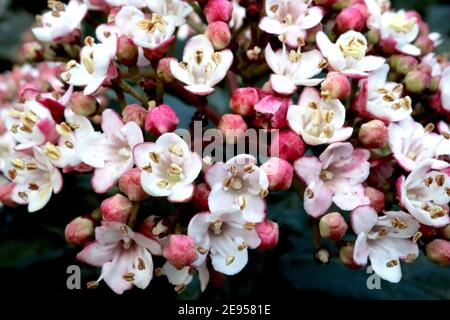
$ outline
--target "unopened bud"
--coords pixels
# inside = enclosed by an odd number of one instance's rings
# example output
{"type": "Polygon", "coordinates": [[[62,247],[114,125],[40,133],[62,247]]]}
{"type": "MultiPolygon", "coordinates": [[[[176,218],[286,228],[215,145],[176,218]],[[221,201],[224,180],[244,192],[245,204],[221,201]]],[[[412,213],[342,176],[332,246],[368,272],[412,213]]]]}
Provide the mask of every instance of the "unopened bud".
{"type": "Polygon", "coordinates": [[[346,76],[340,73],[336,72],[328,72],[326,79],[322,82],[321,87],[321,94],[324,99],[337,99],[341,100],[346,98],[350,95],[351,87],[350,82],[346,76]]]}
{"type": "Polygon", "coordinates": [[[370,187],[365,187],[364,192],[366,197],[369,198],[370,204],[370,206],[374,208],[377,212],[380,212],[384,210],[385,204],[385,194],[377,189],[370,187]]]}
{"type": "Polygon", "coordinates": [[[358,137],[361,142],[366,148],[375,149],[384,147],[387,141],[388,137],[388,131],[386,125],[380,120],[372,120],[363,124],[360,129],[358,137]]]}
{"type": "Polygon", "coordinates": [[[261,166],[261,168],[266,174],[268,178],[269,182],[269,188],[272,190],[285,190],[289,189],[292,183],[293,175],[293,168],[291,164],[285,160],[277,157],[272,157],[261,166]]]}
{"type": "Polygon", "coordinates": [[[101,209],[103,220],[111,222],[115,222],[126,223],[131,213],[133,206],[130,200],[126,197],[120,194],[117,194],[113,196],[104,200],[101,205],[100,209],[101,209]]]}
{"type": "Polygon", "coordinates": [[[425,250],[426,252],[426,257],[433,262],[442,266],[449,266],[450,264],[450,241],[445,240],[441,239],[435,239],[427,245],[425,250]]]}
{"type": "Polygon", "coordinates": [[[358,32],[362,30],[365,25],[366,20],[361,11],[354,7],[344,8],[336,17],[336,22],[337,30],[341,33],[345,33],[346,31],[353,30],[358,32]]]}
{"type": "Polygon", "coordinates": [[[346,244],[339,249],[339,257],[342,263],[347,267],[351,269],[358,269],[362,267],[354,261],[353,255],[354,257],[354,242],[347,242],[346,244]]]}
{"type": "Polygon", "coordinates": [[[221,50],[227,47],[231,39],[231,35],[230,30],[228,24],[222,21],[217,21],[209,24],[206,29],[205,34],[211,42],[216,50],[221,50]]]}
{"type": "Polygon", "coordinates": [[[261,241],[261,242],[258,248],[259,249],[263,250],[273,248],[277,245],[279,236],[279,229],[278,224],[270,220],[266,220],[257,224],[255,227],[255,229],[261,241]]]}
{"type": "Polygon", "coordinates": [[[173,82],[174,78],[170,69],[170,64],[171,60],[174,60],[174,58],[164,58],[158,61],[157,72],[158,77],[167,83],[173,82]]]}
{"type": "Polygon", "coordinates": [[[218,21],[228,22],[232,17],[233,7],[232,3],[228,0],[209,0],[207,4],[204,9],[204,13],[207,20],[208,24],[213,22],[218,21]]]}
{"type": "Polygon", "coordinates": [[[122,112],[122,116],[124,121],[127,122],[133,121],[141,127],[143,127],[147,113],[147,110],[141,106],[137,104],[130,104],[132,105],[127,105],[122,112]]]}
{"type": "Polygon", "coordinates": [[[65,237],[66,241],[70,244],[79,245],[85,244],[90,241],[91,241],[94,235],[94,224],[92,220],[88,218],[84,217],[77,217],[68,224],[65,229],[65,237]]]}
{"type": "Polygon", "coordinates": [[[321,218],[319,224],[320,234],[322,238],[327,238],[336,241],[342,239],[346,232],[348,228],[348,226],[345,220],[341,214],[337,212],[333,212],[325,215],[321,218]]]}
{"type": "Polygon", "coordinates": [[[179,119],[175,111],[169,106],[165,104],[159,106],[149,110],[145,119],[145,130],[149,132],[158,136],[168,132],[174,131],[179,123],[179,119]]]}
{"type": "Polygon", "coordinates": [[[273,137],[270,147],[270,155],[273,157],[278,157],[287,161],[292,162],[304,155],[305,149],[305,144],[298,134],[290,130],[282,131],[273,137]]]}
{"type": "Polygon", "coordinates": [[[217,128],[221,131],[225,138],[226,143],[230,144],[234,144],[238,142],[244,136],[246,131],[247,131],[248,127],[241,115],[235,114],[226,114],[222,116],[217,128]]]}
{"type": "Polygon", "coordinates": [[[147,193],[143,190],[140,179],[141,171],[139,168],[133,168],[128,170],[120,177],[119,182],[119,187],[120,191],[124,193],[128,198],[129,200],[134,201],[141,201],[149,197],[147,193]]]}
{"type": "Polygon", "coordinates": [[[74,92],[71,96],[70,101],[69,99],[69,104],[73,112],[79,115],[84,116],[90,116],[94,114],[97,110],[98,105],[97,101],[94,96],[87,96],[85,95],[81,92],[74,92]]]}
{"type": "Polygon", "coordinates": [[[130,67],[136,65],[138,60],[139,54],[137,46],[134,43],[132,39],[124,35],[119,37],[117,47],[117,57],[118,61],[126,66],[130,67]]]}
{"type": "Polygon", "coordinates": [[[410,71],[406,76],[404,80],[406,87],[407,90],[411,92],[419,94],[427,88],[429,84],[430,79],[430,75],[424,72],[417,70],[413,70],[415,71],[410,71]]]}
{"type": "Polygon", "coordinates": [[[208,197],[210,193],[210,189],[206,183],[201,183],[197,185],[196,184],[194,191],[192,202],[196,209],[200,211],[209,211],[208,201],[208,197]]]}
{"type": "Polygon", "coordinates": [[[179,270],[187,266],[191,265],[197,258],[196,244],[194,238],[184,235],[180,235],[176,234],[170,236],[169,240],[163,251],[163,255],[173,266],[179,270]]]}
{"type": "Polygon", "coordinates": [[[230,103],[230,107],[232,111],[239,114],[243,116],[249,116],[253,115],[255,105],[260,101],[260,96],[257,89],[252,87],[248,87],[244,88],[239,88],[234,91],[231,98],[230,103]]]}

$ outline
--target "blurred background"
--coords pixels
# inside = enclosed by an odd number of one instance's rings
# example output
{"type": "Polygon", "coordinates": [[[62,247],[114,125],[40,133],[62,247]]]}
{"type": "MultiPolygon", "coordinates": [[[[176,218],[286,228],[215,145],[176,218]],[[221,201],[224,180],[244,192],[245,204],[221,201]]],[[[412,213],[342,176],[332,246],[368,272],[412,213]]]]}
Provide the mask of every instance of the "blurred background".
{"type": "MultiPolygon", "coordinates": [[[[366,283],[371,275],[366,269],[350,270],[343,266],[332,249],[333,257],[329,265],[318,265],[313,258],[313,243],[308,218],[301,208],[300,197],[294,192],[273,192],[269,200],[268,217],[278,222],[280,226],[280,242],[276,249],[265,252],[252,252],[248,266],[239,275],[228,278],[220,288],[210,286],[202,296],[196,279],[181,295],[177,295],[164,278],[155,278],[145,292],[137,289],[124,293],[130,296],[141,296],[157,298],[199,299],[219,299],[249,297],[264,298],[287,296],[292,298],[361,299],[450,299],[450,268],[437,267],[422,256],[413,264],[402,263],[403,278],[400,284],[392,284],[382,281],[380,289],[369,290],[366,283]]],[[[99,197],[90,192],[90,175],[73,176],[66,174],[64,192],[53,197],[48,206],[38,213],[29,214],[22,208],[11,209],[0,208],[0,281],[2,289],[7,289],[10,294],[58,296],[88,295],[114,295],[104,283],[95,290],[67,290],[67,267],[77,263],[75,257],[80,248],[68,246],[64,239],[64,226],[75,217],[91,212],[105,196],[99,197]]],[[[0,0],[0,70],[4,71],[13,68],[17,45],[34,20],[34,16],[46,8],[46,0],[0,0]]],[[[430,29],[441,33],[445,43],[439,47],[438,52],[450,52],[450,4],[445,0],[393,0],[393,7],[418,10],[430,25],[430,29]]],[[[166,101],[180,112],[187,115],[182,119],[190,119],[193,110],[174,97],[169,96],[166,101]]],[[[82,265],[82,284],[98,278],[98,270],[82,265]]],[[[217,91],[212,97],[214,103],[225,111],[228,103],[227,92],[217,91]]],[[[149,213],[164,211],[156,200],[148,206],[149,213]]],[[[162,265],[157,259],[155,265],[162,265]]]]}

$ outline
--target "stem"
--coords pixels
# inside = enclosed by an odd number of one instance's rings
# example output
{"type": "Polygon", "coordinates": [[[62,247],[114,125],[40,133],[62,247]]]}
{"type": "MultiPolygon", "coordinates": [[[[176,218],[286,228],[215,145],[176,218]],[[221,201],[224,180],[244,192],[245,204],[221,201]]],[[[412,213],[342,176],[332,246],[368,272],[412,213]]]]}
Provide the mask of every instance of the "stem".
{"type": "Polygon", "coordinates": [[[244,22],[233,34],[231,38],[231,41],[233,41],[237,38],[250,27],[250,25],[244,21],[244,22]]]}
{"type": "Polygon", "coordinates": [[[127,105],[125,100],[125,96],[123,92],[124,91],[119,90],[119,88],[113,88],[114,91],[117,97],[117,100],[119,104],[121,109],[123,110],[126,106],[127,105]]]}
{"type": "Polygon", "coordinates": [[[311,218],[311,222],[313,231],[313,243],[314,247],[316,250],[320,248],[321,248],[322,244],[321,239],[319,225],[319,220],[317,219],[311,218]]]}
{"type": "Polygon", "coordinates": [[[138,100],[145,108],[147,106],[148,100],[140,94],[134,89],[125,81],[122,79],[121,78],[117,84],[119,88],[123,90],[123,92],[124,92],[132,96],[138,100]]]}
{"type": "Polygon", "coordinates": [[[202,21],[204,23],[206,23],[206,18],[204,14],[202,9],[198,3],[194,1],[189,1],[189,5],[193,8],[194,11],[199,17],[202,21]]]}
{"type": "Polygon", "coordinates": [[[156,80],[156,99],[157,105],[161,104],[163,102],[164,90],[164,83],[162,79],[158,78],[156,80]]]}
{"type": "Polygon", "coordinates": [[[140,207],[141,203],[139,202],[135,202],[133,205],[133,207],[127,224],[131,229],[133,228],[136,222],[137,217],[140,207]]]}

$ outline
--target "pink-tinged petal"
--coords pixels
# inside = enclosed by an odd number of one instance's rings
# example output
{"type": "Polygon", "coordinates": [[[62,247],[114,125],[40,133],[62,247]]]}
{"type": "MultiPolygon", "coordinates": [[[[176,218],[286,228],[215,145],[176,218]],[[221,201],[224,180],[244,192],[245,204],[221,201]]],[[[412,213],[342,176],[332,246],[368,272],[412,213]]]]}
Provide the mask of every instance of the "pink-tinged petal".
{"type": "Polygon", "coordinates": [[[95,192],[100,194],[106,192],[113,187],[116,183],[120,175],[118,173],[116,169],[113,165],[107,165],[103,168],[99,168],[95,169],[94,174],[92,180],[92,186],[95,192]]]}
{"type": "Polygon", "coordinates": [[[376,70],[380,68],[384,65],[385,61],[385,59],[381,57],[374,56],[368,55],[370,56],[366,56],[357,63],[356,67],[358,70],[367,71],[372,71],[376,70]]]}
{"type": "Polygon", "coordinates": [[[240,250],[239,251],[238,246],[229,236],[225,235],[221,237],[216,237],[211,239],[211,246],[219,249],[211,252],[210,250],[210,255],[212,264],[215,270],[227,275],[234,275],[240,272],[244,268],[248,261],[248,249],[240,250]],[[234,260],[230,263],[227,259],[228,256],[233,256],[234,260]]]}
{"type": "Polygon", "coordinates": [[[368,234],[377,222],[378,218],[378,214],[374,208],[368,205],[364,205],[356,208],[352,211],[350,217],[353,230],[356,234],[362,234],[360,233],[368,234]]]}
{"type": "Polygon", "coordinates": [[[124,123],[119,114],[115,111],[111,109],[105,109],[102,114],[102,118],[101,125],[103,132],[109,137],[116,137],[124,125],[124,123]]]}
{"type": "Polygon", "coordinates": [[[276,91],[277,93],[285,95],[290,95],[294,93],[297,89],[297,87],[293,81],[289,78],[285,76],[277,74],[271,74],[270,78],[270,82],[272,89],[276,91]]]}
{"type": "MultiPolygon", "coordinates": [[[[53,99],[49,98],[42,98],[37,101],[49,110],[51,114],[53,119],[58,123],[59,123],[63,120],[65,108],[61,103],[53,99]]],[[[67,92],[69,93],[71,92],[70,88],[74,88],[71,86],[67,92]]],[[[64,95],[66,96],[67,93],[64,95]]]]}
{"type": "Polygon", "coordinates": [[[387,239],[390,243],[391,248],[395,249],[396,253],[397,256],[401,259],[407,259],[408,256],[413,255],[416,257],[419,255],[419,249],[417,243],[414,243],[411,239],[393,238],[389,238],[391,239],[387,239]]]}
{"type": "Polygon", "coordinates": [[[144,139],[142,131],[138,124],[133,121],[130,121],[123,126],[121,130],[127,140],[129,147],[132,149],[137,145],[144,142],[144,139]]]}
{"type": "Polygon", "coordinates": [[[62,190],[63,184],[63,177],[60,171],[56,168],[52,168],[52,170],[50,170],[50,180],[53,190],[53,191],[56,195],[58,193],[62,190]]]}
{"type": "Polygon", "coordinates": [[[371,93],[385,85],[388,73],[390,69],[388,64],[384,63],[380,68],[378,68],[372,72],[368,78],[368,88],[367,88],[371,93]]]}
{"type": "Polygon", "coordinates": [[[398,283],[401,279],[402,275],[401,270],[400,263],[398,263],[392,267],[388,267],[387,265],[390,261],[395,260],[398,262],[398,257],[395,253],[395,250],[387,246],[391,243],[386,244],[384,240],[379,240],[374,243],[372,248],[370,249],[370,253],[369,257],[371,262],[371,265],[375,273],[383,279],[393,283],[398,283]]]}
{"type": "Polygon", "coordinates": [[[242,211],[244,219],[245,220],[253,223],[257,223],[261,222],[265,219],[266,205],[265,200],[260,197],[257,195],[245,195],[246,205],[246,206],[242,211]]]}
{"type": "Polygon", "coordinates": [[[323,32],[319,31],[316,36],[316,41],[317,45],[321,51],[324,56],[328,54],[334,45],[329,39],[327,35],[323,32]]]}
{"type": "Polygon", "coordinates": [[[237,200],[238,194],[231,191],[224,190],[223,185],[215,184],[212,188],[210,193],[208,197],[208,205],[211,212],[221,211],[225,208],[233,208],[238,207],[237,200]]]}
{"type": "Polygon", "coordinates": [[[348,70],[339,71],[343,74],[349,77],[349,78],[358,79],[363,79],[368,77],[369,75],[369,73],[365,72],[355,69],[346,69],[348,70]]]}
{"type": "Polygon", "coordinates": [[[100,244],[97,240],[86,245],[81,252],[79,252],[77,256],[77,260],[96,267],[102,267],[102,265],[112,260],[116,246],[115,244],[105,245],[100,244]]]}
{"type": "Polygon", "coordinates": [[[141,171],[141,184],[144,191],[148,194],[154,197],[166,197],[170,195],[171,194],[171,190],[166,188],[161,188],[158,184],[158,183],[161,179],[156,175],[145,171],[141,171]]]}
{"type": "Polygon", "coordinates": [[[327,168],[333,164],[337,164],[343,161],[347,160],[351,158],[354,150],[352,144],[347,142],[338,142],[330,145],[325,149],[319,157],[319,159],[322,163],[323,168],[327,168]]]}
{"type": "Polygon", "coordinates": [[[353,128],[351,127],[344,127],[335,131],[333,137],[327,142],[332,143],[345,141],[350,138],[353,132],[353,128]]]}
{"type": "Polygon", "coordinates": [[[286,118],[290,129],[299,135],[302,133],[303,129],[303,115],[306,111],[304,106],[294,105],[290,105],[288,108],[287,114],[286,118]]]}
{"type": "Polygon", "coordinates": [[[208,82],[209,86],[213,87],[214,86],[225,78],[233,62],[233,55],[231,51],[232,50],[226,49],[221,51],[220,52],[221,58],[221,62],[217,65],[215,70],[208,82]]]}
{"type": "Polygon", "coordinates": [[[320,180],[315,180],[309,184],[304,194],[304,207],[306,212],[314,218],[318,218],[326,213],[332,204],[332,191],[320,180]]]}
{"type": "Polygon", "coordinates": [[[416,166],[416,165],[415,161],[414,161],[408,157],[405,156],[405,155],[397,153],[394,153],[394,156],[398,163],[404,170],[409,172],[413,170],[416,166]]]}
{"type": "Polygon", "coordinates": [[[189,222],[187,234],[195,239],[197,245],[202,246],[207,249],[209,248],[209,236],[208,232],[211,219],[211,214],[208,212],[197,213],[189,222]]]}
{"type": "Polygon", "coordinates": [[[116,254],[112,261],[107,263],[103,265],[102,269],[102,273],[103,279],[106,283],[115,293],[120,294],[127,290],[131,289],[134,283],[124,280],[123,275],[130,271],[131,262],[133,258],[129,249],[120,253],[116,254]]]}
{"type": "Polygon", "coordinates": [[[270,43],[266,46],[265,51],[265,58],[267,63],[273,72],[277,74],[281,74],[282,72],[281,68],[280,67],[280,63],[282,58],[276,53],[273,50],[270,44],[270,43]]]}
{"type": "Polygon", "coordinates": [[[354,261],[359,265],[363,266],[367,264],[367,262],[369,254],[369,246],[367,240],[367,235],[363,232],[359,234],[355,242],[353,257],[354,261]]]}
{"type": "Polygon", "coordinates": [[[185,173],[184,179],[184,183],[193,183],[200,173],[202,169],[202,165],[203,165],[201,157],[197,153],[193,152],[192,152],[190,157],[185,162],[184,166],[189,169],[185,173]]]}
{"type": "Polygon", "coordinates": [[[304,39],[306,36],[306,31],[301,28],[297,25],[293,25],[286,28],[284,33],[285,39],[285,43],[289,46],[294,48],[298,47],[298,39],[304,39]]]}
{"type": "Polygon", "coordinates": [[[193,85],[185,86],[184,88],[189,91],[193,93],[201,96],[205,96],[208,95],[214,91],[214,88],[211,87],[207,85],[195,84],[193,85]]]}
{"type": "Polygon", "coordinates": [[[205,175],[205,179],[209,186],[212,187],[217,184],[223,185],[224,181],[227,176],[227,169],[224,163],[222,162],[218,162],[209,168],[205,175]]]}
{"type": "Polygon", "coordinates": [[[322,82],[325,78],[319,78],[315,79],[301,79],[295,82],[296,85],[300,85],[308,87],[311,87],[316,86],[322,82]]]}
{"type": "Polygon", "coordinates": [[[324,32],[321,31],[316,34],[316,42],[324,57],[326,57],[331,67],[337,71],[345,69],[346,64],[346,60],[342,53],[336,45],[332,43],[324,32]]]}
{"type": "Polygon", "coordinates": [[[313,181],[318,179],[321,172],[322,166],[322,162],[321,164],[320,160],[316,157],[305,156],[297,160],[293,164],[295,172],[306,184],[310,184],[313,181]]]}
{"type": "Polygon", "coordinates": [[[396,229],[390,232],[389,236],[391,237],[400,238],[410,238],[414,236],[414,235],[418,230],[420,226],[418,222],[411,215],[406,213],[402,211],[386,211],[385,214],[391,220],[396,218],[402,221],[406,224],[406,228],[404,229],[396,229]]]}
{"type": "Polygon", "coordinates": [[[117,222],[108,222],[107,224],[100,226],[95,229],[95,237],[97,241],[103,245],[117,244],[121,240],[123,239],[123,235],[121,229],[125,227],[128,233],[133,234],[133,231],[128,227],[121,223],[117,222]]]}
{"type": "Polygon", "coordinates": [[[144,235],[139,233],[134,233],[133,238],[136,242],[138,244],[143,247],[147,249],[154,255],[162,255],[162,251],[161,246],[158,242],[145,236],[144,235]]]}
{"type": "Polygon", "coordinates": [[[209,272],[207,268],[206,263],[204,263],[198,267],[199,277],[201,289],[202,293],[205,290],[209,281],[210,275],[209,277],[209,272]]]}
{"type": "Polygon", "coordinates": [[[193,83],[191,80],[190,74],[188,70],[187,69],[180,66],[179,62],[178,62],[173,59],[170,62],[170,70],[173,77],[182,82],[189,85],[193,85],[193,83]]]}
{"type": "MultiPolygon", "coordinates": [[[[106,76],[102,76],[97,78],[91,77],[84,90],[83,89],[83,94],[86,95],[91,95],[95,93],[103,84],[103,83],[107,77],[106,76]]],[[[69,81],[69,83],[73,84],[72,81],[69,81]]]]}
{"type": "Polygon", "coordinates": [[[211,55],[214,51],[214,50],[211,43],[208,38],[204,35],[196,35],[198,36],[194,36],[188,40],[184,48],[183,53],[183,57],[186,56],[194,54],[196,52],[194,51],[201,47],[205,55],[211,55]]]}
{"type": "Polygon", "coordinates": [[[312,102],[319,102],[321,99],[320,94],[318,90],[314,88],[305,88],[302,92],[299,98],[298,105],[304,108],[307,108],[310,104],[312,102]]]}
{"type": "Polygon", "coordinates": [[[33,192],[29,192],[28,197],[28,212],[35,212],[40,210],[50,201],[52,194],[52,189],[50,185],[46,185],[44,186],[40,186],[39,190],[33,192]]]}
{"type": "Polygon", "coordinates": [[[420,56],[421,54],[421,49],[411,44],[405,44],[407,45],[397,46],[397,50],[405,54],[413,56],[420,56]]]}
{"type": "Polygon", "coordinates": [[[168,198],[169,201],[177,203],[187,202],[192,198],[194,190],[194,186],[193,183],[189,184],[176,183],[171,189],[171,192],[168,198]]]}
{"type": "Polygon", "coordinates": [[[229,168],[233,165],[237,166],[237,171],[243,171],[247,165],[255,165],[257,161],[255,157],[251,155],[247,154],[240,154],[236,156],[227,161],[226,164],[227,168],[229,168]]]}
{"type": "Polygon", "coordinates": [[[134,267],[132,271],[134,274],[134,279],[133,284],[137,287],[141,289],[146,289],[150,283],[153,277],[153,260],[151,254],[146,250],[142,248],[138,248],[138,258],[134,262],[135,265],[138,265],[143,262],[145,267],[143,269],[134,267]]]}
{"type": "Polygon", "coordinates": [[[158,145],[155,144],[157,143],[150,142],[147,142],[136,145],[133,149],[133,158],[136,165],[141,169],[145,167],[150,163],[150,159],[149,154],[152,152],[161,152],[161,150],[158,145]]]}
{"type": "Polygon", "coordinates": [[[359,82],[359,91],[354,100],[352,104],[352,108],[358,112],[360,116],[367,118],[369,115],[367,112],[368,92],[369,80],[365,79],[364,79],[359,82]]]}
{"type": "Polygon", "coordinates": [[[45,141],[54,142],[58,141],[59,135],[56,130],[55,125],[56,127],[56,123],[52,120],[54,119],[46,118],[40,120],[35,124],[44,136],[45,137],[45,141]]]}
{"type": "Polygon", "coordinates": [[[371,202],[365,195],[364,191],[364,187],[360,184],[352,186],[343,184],[342,183],[341,188],[333,189],[334,192],[333,201],[339,208],[343,210],[348,211],[352,210],[359,206],[363,205],[367,205],[371,202]]]}
{"type": "Polygon", "coordinates": [[[324,10],[320,7],[317,6],[309,8],[307,12],[308,14],[303,17],[302,18],[299,24],[300,29],[310,29],[319,24],[322,19],[324,15],[324,10]]]}
{"type": "Polygon", "coordinates": [[[279,20],[273,18],[267,17],[263,17],[260,22],[259,24],[259,28],[264,31],[271,34],[280,34],[284,33],[285,27],[283,26],[279,20]]]}

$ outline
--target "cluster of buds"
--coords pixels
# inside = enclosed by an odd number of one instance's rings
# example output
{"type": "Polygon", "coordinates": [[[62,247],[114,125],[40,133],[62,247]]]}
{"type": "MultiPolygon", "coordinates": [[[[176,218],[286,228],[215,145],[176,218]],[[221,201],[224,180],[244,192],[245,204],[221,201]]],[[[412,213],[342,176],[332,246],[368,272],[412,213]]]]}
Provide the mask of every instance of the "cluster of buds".
{"type": "Polygon", "coordinates": [[[270,193],[300,192],[304,212],[312,221],[317,259],[327,263],[332,257],[322,244],[324,238],[335,244],[343,264],[354,270],[369,263],[380,277],[393,283],[401,280],[400,260],[413,263],[422,249],[429,260],[441,265],[450,265],[450,93],[450,63],[432,52],[441,41],[438,34],[430,33],[418,13],[392,9],[387,0],[321,1],[275,0],[265,1],[265,11],[259,1],[209,0],[201,1],[163,0],[147,1],[113,0],[91,1],[70,0],[67,4],[49,0],[49,10],[38,18],[32,30],[35,39],[22,45],[23,59],[32,63],[0,75],[0,202],[7,206],[27,205],[29,213],[43,209],[55,193],[63,192],[64,175],[91,174],[92,193],[110,196],[101,200],[91,214],[74,218],[64,229],[68,244],[84,246],[76,258],[103,271],[98,279],[87,284],[95,289],[102,280],[118,295],[134,286],[145,290],[154,276],[165,276],[179,294],[191,282],[198,271],[202,291],[214,277],[237,274],[248,264],[248,249],[266,250],[276,247],[284,221],[267,220],[268,202],[277,200],[270,193]],[[170,202],[173,212],[153,212],[147,209],[154,199],[170,202]],[[94,33],[83,38],[81,31],[93,19],[85,19],[89,10],[97,10],[94,33]],[[196,110],[188,129],[177,128],[186,122],[180,111],[187,106],[196,110]],[[217,96],[229,105],[231,113],[220,115],[213,105],[217,96]],[[174,55],[176,44],[188,37],[181,57],[174,55]],[[232,156],[221,157],[224,150],[234,149],[232,156]],[[211,123],[219,130],[208,131],[211,123]],[[201,136],[195,134],[199,123],[201,136]]]}

